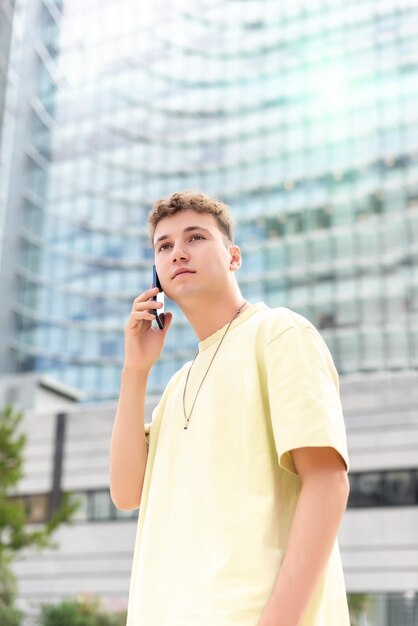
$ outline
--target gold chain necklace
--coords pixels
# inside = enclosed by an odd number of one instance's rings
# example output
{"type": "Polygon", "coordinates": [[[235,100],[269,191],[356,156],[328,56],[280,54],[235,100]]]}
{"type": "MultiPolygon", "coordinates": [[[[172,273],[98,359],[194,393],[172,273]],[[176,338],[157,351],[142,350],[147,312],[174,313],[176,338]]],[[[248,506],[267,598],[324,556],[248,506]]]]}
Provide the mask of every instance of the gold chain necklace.
{"type": "Polygon", "coordinates": [[[195,360],[199,353],[199,351],[197,352],[189,369],[186,380],[183,395],[183,408],[185,420],[185,424],[184,429],[188,429],[188,424],[194,407],[198,394],[203,383],[214,359],[219,349],[221,344],[227,333],[233,321],[234,321],[241,311],[241,310],[247,303],[245,300],[244,303],[238,310],[234,317],[229,324],[215,352],[203,378],[198,390],[189,415],[187,418],[185,407],[185,397],[187,384],[190,373],[195,360]]]}

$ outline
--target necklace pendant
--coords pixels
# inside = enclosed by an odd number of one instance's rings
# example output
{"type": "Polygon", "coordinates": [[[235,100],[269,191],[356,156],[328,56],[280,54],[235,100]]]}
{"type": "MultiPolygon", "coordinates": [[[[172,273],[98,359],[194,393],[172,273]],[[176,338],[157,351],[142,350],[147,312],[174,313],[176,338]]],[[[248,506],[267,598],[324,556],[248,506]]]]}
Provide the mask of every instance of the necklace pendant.
{"type": "Polygon", "coordinates": [[[187,426],[188,425],[184,426],[184,429],[187,430],[187,426]]]}

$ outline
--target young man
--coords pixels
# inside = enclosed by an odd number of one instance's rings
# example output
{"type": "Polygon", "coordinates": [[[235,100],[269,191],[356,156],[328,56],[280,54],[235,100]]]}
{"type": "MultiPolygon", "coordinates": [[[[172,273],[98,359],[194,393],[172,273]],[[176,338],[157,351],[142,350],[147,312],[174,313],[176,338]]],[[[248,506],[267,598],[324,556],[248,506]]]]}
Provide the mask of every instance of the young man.
{"type": "Polygon", "coordinates": [[[124,509],[140,508],[130,588],[127,626],[350,626],[337,534],[348,499],[348,457],[338,378],[331,354],[318,331],[305,317],[285,307],[269,308],[264,302],[248,303],[241,294],[235,275],[242,263],[240,248],[233,243],[234,225],[226,205],[204,194],[186,191],[156,202],[148,219],[157,270],[164,293],[178,304],[198,337],[198,353],[172,376],[144,434],[144,401],[148,373],[160,355],[173,315],[167,311],[164,330],[152,328],[155,288],[136,298],[125,331],[125,360],[111,450],[111,494],[116,507],[124,509]]]}

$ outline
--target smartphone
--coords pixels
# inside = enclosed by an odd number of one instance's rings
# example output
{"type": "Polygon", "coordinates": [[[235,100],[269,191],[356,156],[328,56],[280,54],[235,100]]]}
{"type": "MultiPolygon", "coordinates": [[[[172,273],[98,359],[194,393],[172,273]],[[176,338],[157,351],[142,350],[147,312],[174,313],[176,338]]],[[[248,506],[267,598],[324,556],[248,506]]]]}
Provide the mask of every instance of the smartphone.
{"type": "Polygon", "coordinates": [[[153,266],[153,273],[152,288],[158,287],[160,291],[157,295],[153,296],[153,300],[158,301],[163,303],[163,306],[158,309],[153,309],[152,311],[156,318],[157,323],[160,329],[164,329],[164,318],[160,316],[164,313],[164,293],[161,286],[156,269],[155,263],[153,266]]]}

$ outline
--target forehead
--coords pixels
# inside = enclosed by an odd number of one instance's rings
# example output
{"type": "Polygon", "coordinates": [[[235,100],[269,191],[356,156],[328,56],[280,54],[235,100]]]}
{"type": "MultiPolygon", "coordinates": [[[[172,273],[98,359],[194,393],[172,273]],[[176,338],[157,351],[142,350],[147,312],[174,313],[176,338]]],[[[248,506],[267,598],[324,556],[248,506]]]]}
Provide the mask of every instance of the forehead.
{"type": "Polygon", "coordinates": [[[197,212],[192,209],[186,209],[175,214],[164,218],[159,221],[156,227],[154,235],[154,241],[159,237],[167,235],[170,236],[180,234],[186,227],[195,226],[201,226],[210,230],[213,234],[220,233],[217,222],[214,216],[210,214],[197,212]]]}

